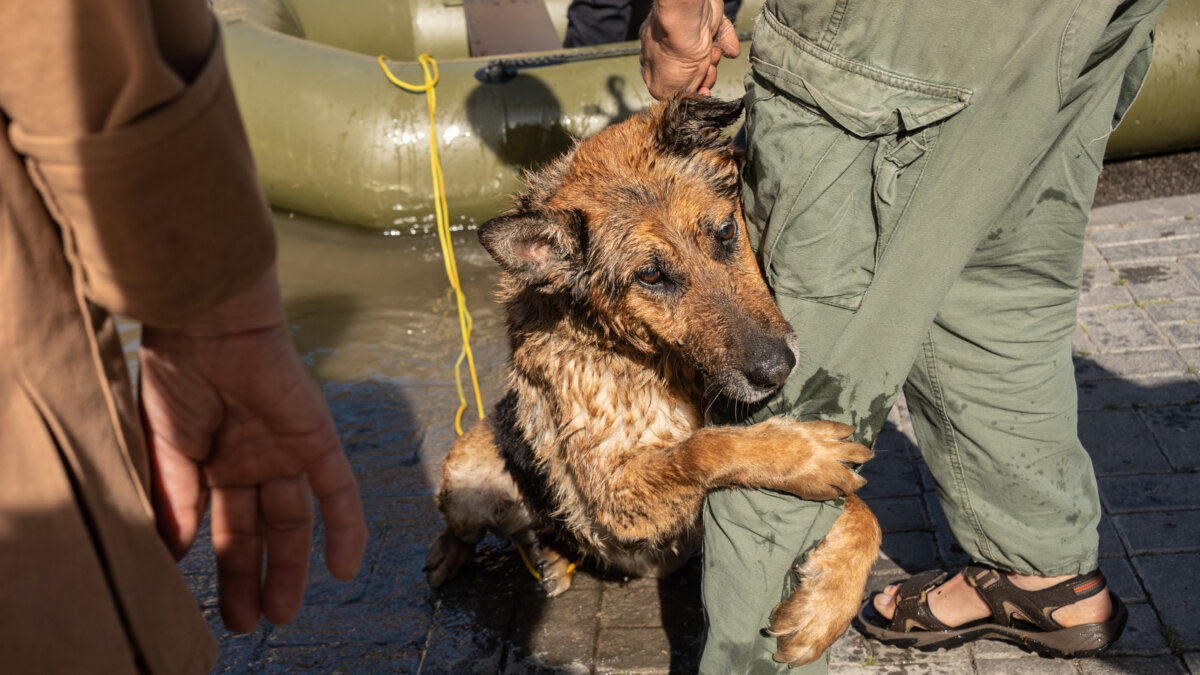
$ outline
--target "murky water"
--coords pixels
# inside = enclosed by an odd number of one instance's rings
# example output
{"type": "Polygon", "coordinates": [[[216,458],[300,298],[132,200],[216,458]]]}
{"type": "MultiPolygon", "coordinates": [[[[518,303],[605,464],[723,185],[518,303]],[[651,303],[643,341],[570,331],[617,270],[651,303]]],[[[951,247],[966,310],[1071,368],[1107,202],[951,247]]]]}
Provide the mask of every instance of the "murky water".
{"type": "MultiPolygon", "coordinates": [[[[461,346],[459,322],[436,235],[390,237],[281,215],[277,217],[280,281],[296,347],[325,392],[351,459],[356,462],[409,462],[437,469],[436,456],[448,449],[454,438],[453,419],[458,404],[453,367],[461,346]]],[[[454,233],[453,238],[460,280],[475,324],[471,342],[485,404],[498,398],[508,351],[502,323],[493,299],[496,267],[471,230],[454,233]]],[[[464,426],[477,418],[464,361],[464,385],[470,407],[464,414],[464,426]]]]}

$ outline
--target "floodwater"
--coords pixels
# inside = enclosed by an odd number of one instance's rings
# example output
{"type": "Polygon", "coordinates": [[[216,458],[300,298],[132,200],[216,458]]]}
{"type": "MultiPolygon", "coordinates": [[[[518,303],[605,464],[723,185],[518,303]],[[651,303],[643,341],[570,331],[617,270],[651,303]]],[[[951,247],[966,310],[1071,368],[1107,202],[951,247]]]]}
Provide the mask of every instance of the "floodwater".
{"type": "MultiPolygon", "coordinates": [[[[378,233],[330,225],[294,216],[277,215],[280,280],[295,346],[324,390],[352,460],[389,458],[413,462],[445,453],[454,438],[453,418],[459,404],[454,382],[454,363],[462,346],[459,322],[436,234],[383,236],[378,233]]],[[[497,267],[479,243],[474,230],[462,230],[452,235],[460,280],[474,323],[471,345],[485,402],[496,400],[502,386],[508,347],[501,319],[493,298],[497,267]]],[[[464,389],[470,406],[464,414],[464,428],[477,419],[465,359],[462,368],[464,389]]]]}

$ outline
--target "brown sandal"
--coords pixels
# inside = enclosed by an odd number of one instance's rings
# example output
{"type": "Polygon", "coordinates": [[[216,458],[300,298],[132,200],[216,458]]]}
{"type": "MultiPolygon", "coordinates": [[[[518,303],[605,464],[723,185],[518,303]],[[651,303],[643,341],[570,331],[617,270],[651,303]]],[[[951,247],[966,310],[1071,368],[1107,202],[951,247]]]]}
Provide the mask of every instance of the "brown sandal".
{"type": "Polygon", "coordinates": [[[1000,571],[971,564],[962,570],[965,578],[991,610],[992,616],[957,627],[948,627],[937,619],[929,609],[927,595],[950,577],[948,572],[930,571],[913,576],[901,585],[896,596],[896,609],[890,621],[874,610],[874,595],[862,605],[855,619],[855,625],[864,635],[889,645],[926,651],[957,646],[974,640],[988,638],[1011,642],[1026,650],[1050,657],[1077,658],[1091,656],[1107,648],[1121,635],[1128,618],[1127,609],[1115,594],[1108,590],[1113,609],[1112,616],[1103,623],[1086,624],[1065,628],[1050,618],[1054,611],[1109,589],[1100,570],[1074,577],[1044,590],[1026,591],[1015,586],[1000,571]]]}

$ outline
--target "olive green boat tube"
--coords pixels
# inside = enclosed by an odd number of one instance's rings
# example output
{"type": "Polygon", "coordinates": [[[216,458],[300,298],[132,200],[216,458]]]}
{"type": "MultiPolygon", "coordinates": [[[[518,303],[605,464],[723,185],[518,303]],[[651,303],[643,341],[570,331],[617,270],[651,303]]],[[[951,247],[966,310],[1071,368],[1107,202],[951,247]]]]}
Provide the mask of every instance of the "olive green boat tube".
{"type": "Polygon", "coordinates": [[[1121,158],[1186,149],[1200,146],[1200,0],[1170,0],[1156,27],[1155,53],[1151,67],[1141,91],[1122,122],[1110,138],[1106,150],[1106,158],[1121,158]]]}
{"type": "MultiPolygon", "coordinates": [[[[524,169],[536,167],[565,151],[574,142],[649,105],[636,53],[523,69],[503,84],[487,82],[483,72],[489,58],[467,58],[463,8],[438,0],[225,0],[215,3],[223,22],[231,74],[265,191],[275,209],[396,234],[431,230],[434,224],[429,141],[430,123],[425,95],[406,92],[388,83],[374,55],[400,55],[388,65],[399,79],[419,85],[424,79],[414,53],[428,50],[438,61],[436,127],[452,226],[480,223],[506,209],[524,169]]],[[[1123,156],[1200,145],[1200,115],[1195,114],[1200,88],[1196,27],[1182,31],[1160,27],[1160,54],[1175,54],[1162,65],[1158,56],[1141,98],[1110,142],[1123,156]]],[[[748,44],[743,43],[742,57],[722,65],[714,95],[728,99],[743,95],[742,78],[748,67],[748,44]]],[[[1200,0],[1172,0],[1168,9],[1183,23],[1194,22],[1200,0]]],[[[760,3],[747,1],[738,27],[744,31],[760,3]]],[[[566,0],[550,0],[552,17],[565,17],[566,0]]],[[[565,19],[555,18],[556,30],[563,31],[565,19]]],[[[564,50],[552,54],[581,54],[586,50],[564,50]]]]}

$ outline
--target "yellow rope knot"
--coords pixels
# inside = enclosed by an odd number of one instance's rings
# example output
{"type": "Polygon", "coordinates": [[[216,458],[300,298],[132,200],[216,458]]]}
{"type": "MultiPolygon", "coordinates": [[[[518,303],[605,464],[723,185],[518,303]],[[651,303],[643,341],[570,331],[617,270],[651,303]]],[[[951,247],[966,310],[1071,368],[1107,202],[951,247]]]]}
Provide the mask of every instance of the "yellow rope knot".
{"type": "Polygon", "coordinates": [[[458,435],[462,435],[461,417],[468,405],[461,381],[461,365],[465,357],[468,363],[479,418],[483,419],[484,415],[473,355],[469,344],[469,340],[473,325],[459,281],[452,244],[445,193],[444,179],[438,152],[435,121],[436,103],[435,87],[439,79],[436,60],[428,53],[420,55],[419,60],[424,76],[424,85],[414,85],[400,80],[391,72],[386,63],[387,55],[378,55],[378,62],[388,80],[393,84],[409,92],[426,94],[430,121],[430,154],[438,237],[440,242],[447,275],[456,297],[463,347],[455,363],[455,380],[460,406],[455,416],[455,430],[458,435]]]}

